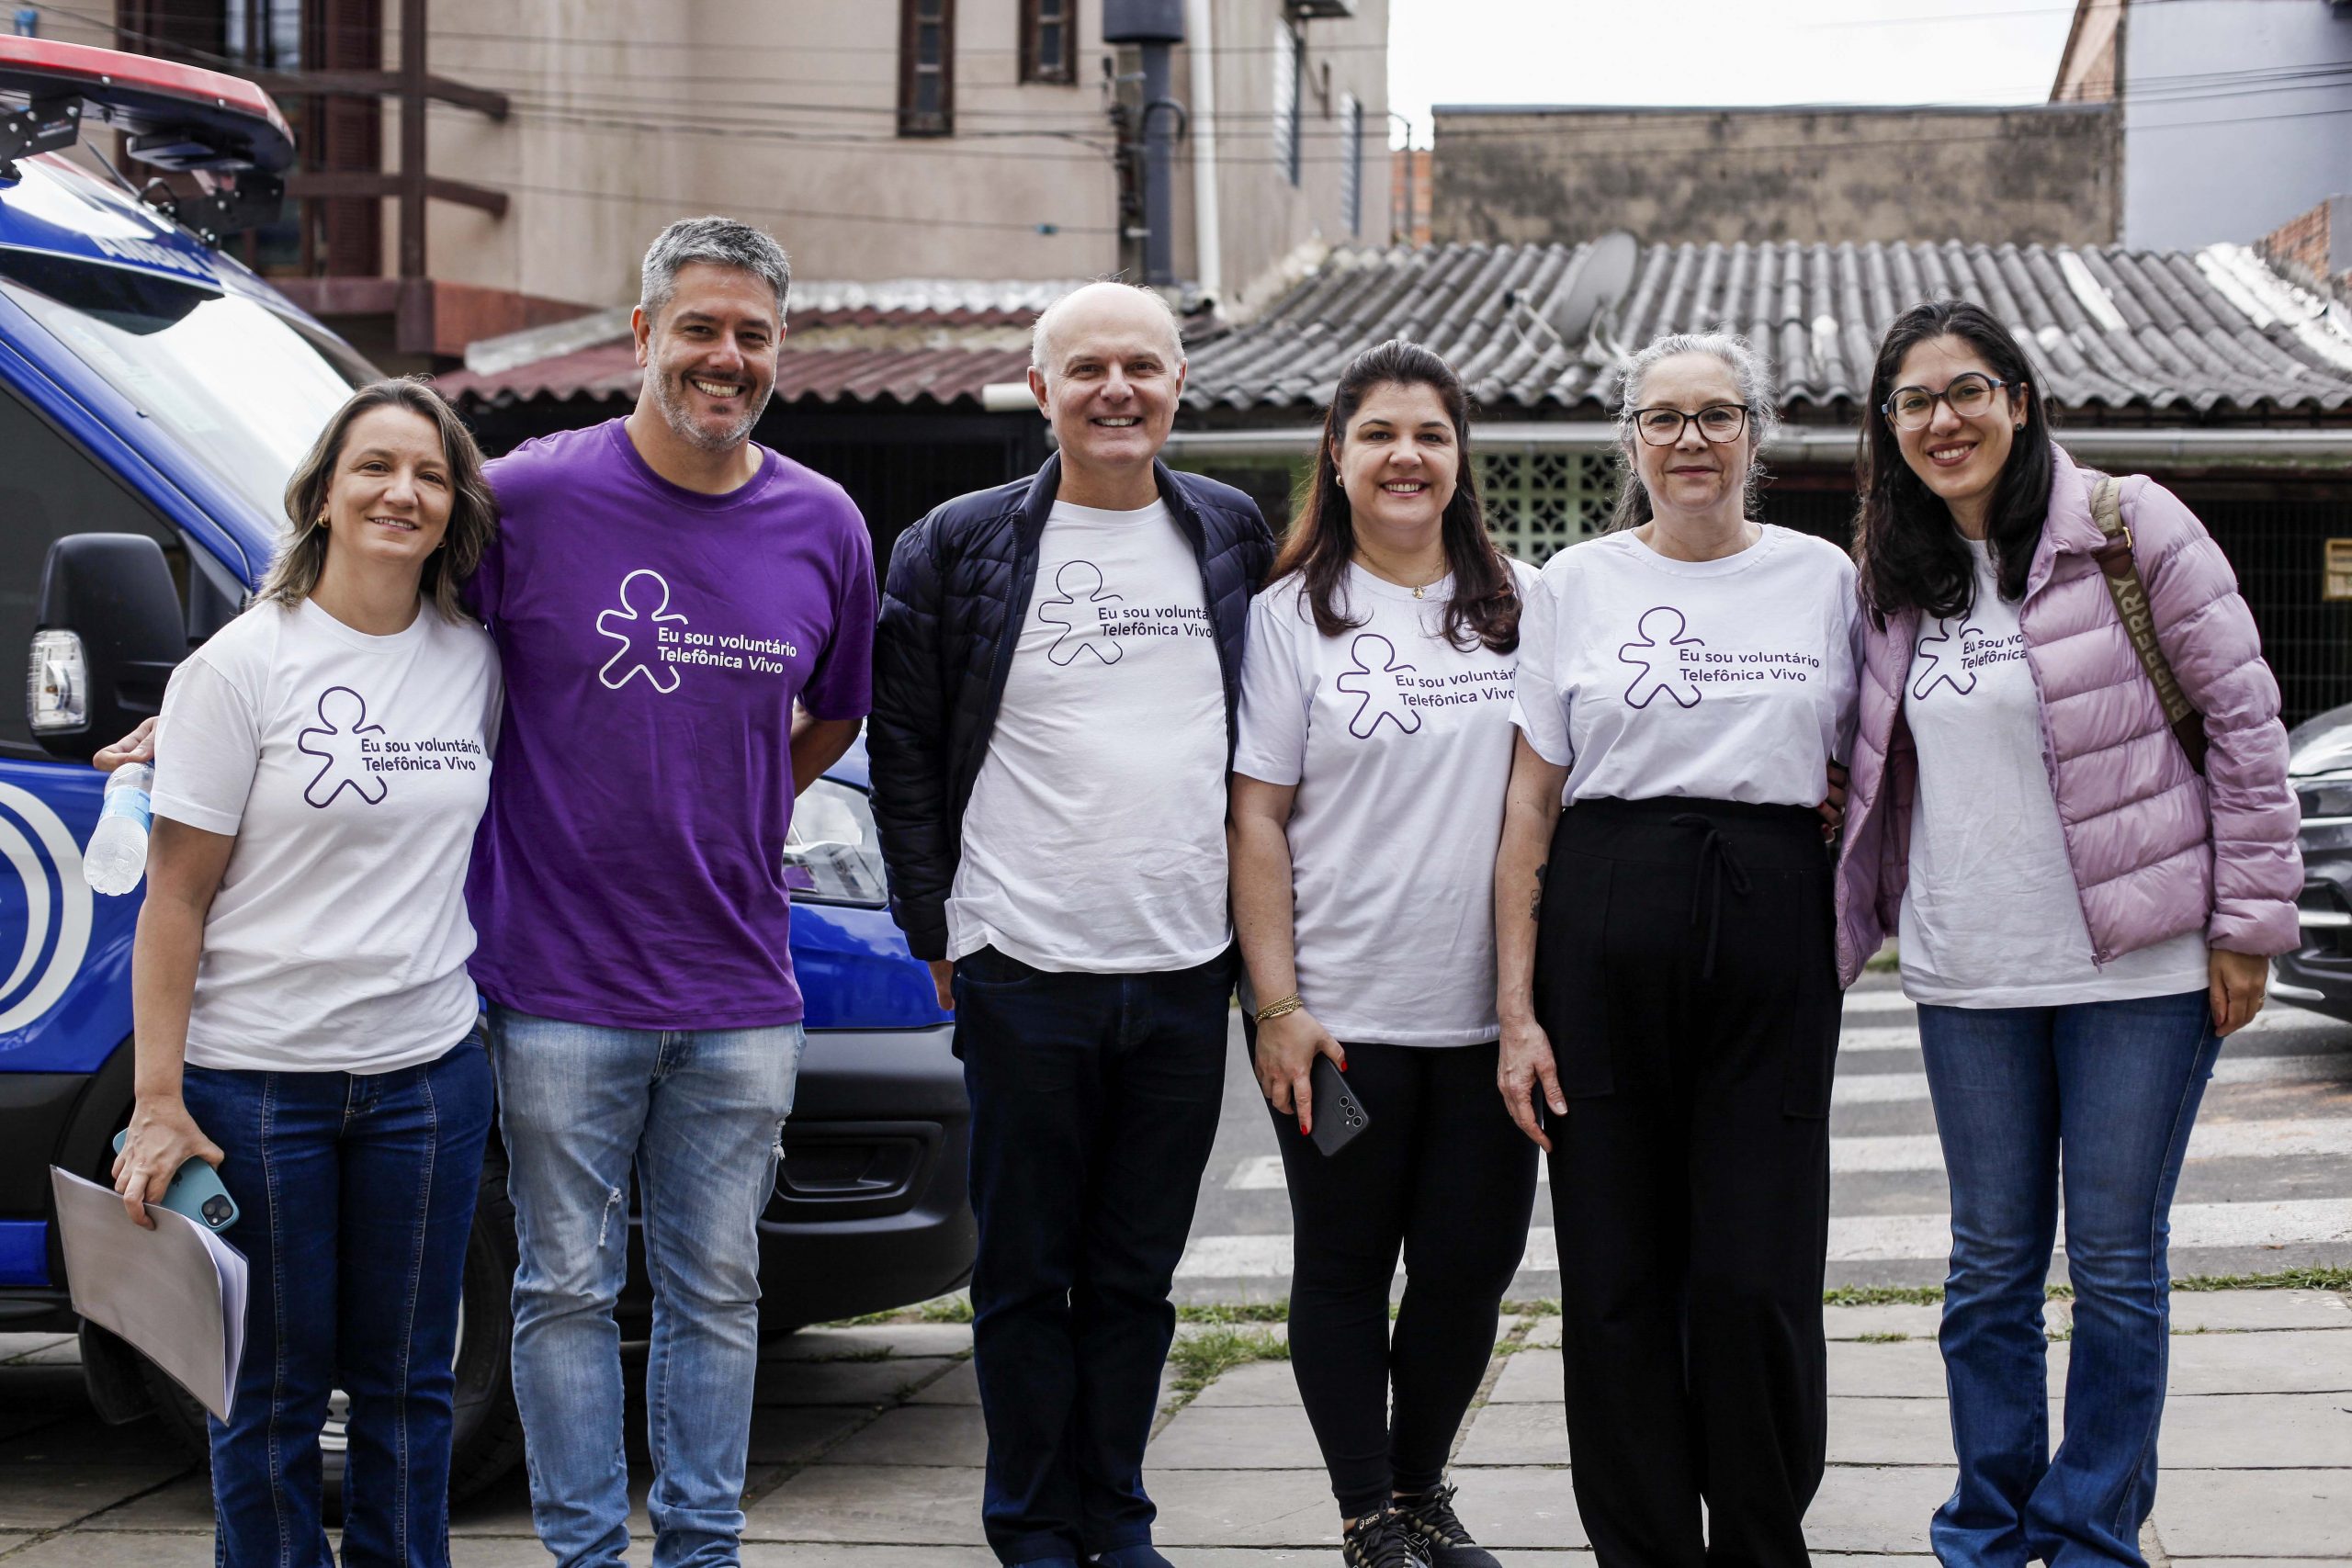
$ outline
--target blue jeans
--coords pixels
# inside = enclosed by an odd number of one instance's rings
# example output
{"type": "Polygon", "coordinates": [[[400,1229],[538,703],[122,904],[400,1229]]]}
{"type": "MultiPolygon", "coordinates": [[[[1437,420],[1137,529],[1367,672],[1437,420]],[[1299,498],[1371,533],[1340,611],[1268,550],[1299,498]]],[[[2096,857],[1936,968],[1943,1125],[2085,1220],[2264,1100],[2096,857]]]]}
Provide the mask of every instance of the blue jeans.
{"type": "Polygon", "coordinates": [[[1176,1317],[1169,1298],[1221,1111],[1233,964],[1227,955],[1186,971],[1123,974],[1046,973],[985,947],[956,963],[956,1040],[972,1111],[970,1182],[979,1240],[973,1278],[975,1362],[989,1443],[983,1500],[984,1534],[1003,1563],[1095,1554],[1150,1541],[1155,1509],[1143,1486],[1141,1465],[1176,1317]]]}
{"type": "Polygon", "coordinates": [[[1939,1562],[1955,1568],[2011,1567],[2036,1557],[2058,1568],[2143,1563],[2137,1537],[2154,1505],[2168,1356],[2168,1213],[2202,1092],[2219,1051],[2204,991],[2151,998],[2041,1008],[1973,1010],[1925,1004],[1918,1009],[1923,1053],[1951,1190],[1953,1246],[1939,1338],[1946,1366],[1960,1483],[1932,1520],[1931,1540],[1939,1562]],[[2068,1271],[2075,1295],[2063,1444],[2049,1454],[2042,1306],[2063,1179],[2068,1271]]]}
{"type": "Polygon", "coordinates": [[[481,1045],[470,1036],[433,1063],[378,1075],[186,1068],[183,1095],[191,1117],[227,1154],[219,1172],[242,1217],[222,1237],[244,1255],[250,1269],[246,1337],[231,1421],[209,1423],[219,1563],[225,1568],[334,1568],[322,1521],[320,1436],[334,1387],[348,1394],[348,1455],[344,1484],[343,1562],[349,1568],[447,1568],[448,1472],[460,1284],[492,1110],[491,1076],[481,1045]]]}
{"type": "Polygon", "coordinates": [[[623,1388],[615,1307],[627,1276],[629,1177],[637,1177],[654,1306],[647,1380],[649,1441],[656,1476],[648,1502],[656,1568],[736,1562],[760,1325],[759,1220],[774,1190],[782,1124],[789,1111],[805,1037],[800,1024],[751,1030],[639,1031],[552,1021],[493,1006],[490,1022],[520,1256],[514,1288],[514,1381],[525,1429],[535,1529],[562,1566],[622,1564],[629,1541],[623,1388]]]}

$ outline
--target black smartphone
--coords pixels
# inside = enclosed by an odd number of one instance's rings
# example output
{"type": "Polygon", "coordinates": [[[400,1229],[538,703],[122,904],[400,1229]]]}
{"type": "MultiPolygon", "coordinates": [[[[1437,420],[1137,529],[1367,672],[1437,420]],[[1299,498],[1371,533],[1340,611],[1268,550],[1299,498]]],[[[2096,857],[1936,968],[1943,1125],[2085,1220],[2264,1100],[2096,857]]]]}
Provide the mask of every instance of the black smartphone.
{"type": "Polygon", "coordinates": [[[1309,1138],[1324,1156],[1334,1156],[1369,1126],[1369,1115],[1329,1055],[1317,1054],[1309,1071],[1315,1124],[1309,1138]]]}

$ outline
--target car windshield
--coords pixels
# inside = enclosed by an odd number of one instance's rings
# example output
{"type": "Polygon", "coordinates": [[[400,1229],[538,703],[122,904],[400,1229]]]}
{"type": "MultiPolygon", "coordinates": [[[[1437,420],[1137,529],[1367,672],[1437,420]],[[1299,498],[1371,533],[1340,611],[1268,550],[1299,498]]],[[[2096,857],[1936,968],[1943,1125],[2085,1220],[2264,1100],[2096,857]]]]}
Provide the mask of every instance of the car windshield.
{"type": "Polygon", "coordinates": [[[147,273],[33,251],[0,248],[0,292],[26,310],[267,520],[282,519],[284,490],[293,469],[352,389],[375,378],[369,367],[340,344],[246,298],[147,273]]]}

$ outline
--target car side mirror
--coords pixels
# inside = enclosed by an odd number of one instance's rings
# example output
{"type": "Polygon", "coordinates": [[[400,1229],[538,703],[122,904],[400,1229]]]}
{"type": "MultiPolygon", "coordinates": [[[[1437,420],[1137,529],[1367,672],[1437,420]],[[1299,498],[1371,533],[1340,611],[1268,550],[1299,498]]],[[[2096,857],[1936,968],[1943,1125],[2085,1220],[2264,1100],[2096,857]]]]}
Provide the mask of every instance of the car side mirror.
{"type": "Polygon", "coordinates": [[[94,533],[61,537],[51,546],[44,565],[27,694],[28,722],[34,738],[52,757],[84,761],[159,712],[165,683],[187,650],[185,622],[173,576],[160,545],[147,536],[94,533]]]}

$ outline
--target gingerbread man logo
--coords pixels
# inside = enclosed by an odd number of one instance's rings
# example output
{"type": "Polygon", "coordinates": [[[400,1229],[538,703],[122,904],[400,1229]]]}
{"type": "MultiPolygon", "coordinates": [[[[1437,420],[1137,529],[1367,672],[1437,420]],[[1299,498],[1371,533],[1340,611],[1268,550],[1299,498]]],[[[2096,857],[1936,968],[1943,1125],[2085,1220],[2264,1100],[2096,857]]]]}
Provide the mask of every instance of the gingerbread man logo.
{"type": "Polygon", "coordinates": [[[620,608],[600,612],[596,623],[597,633],[622,645],[601,669],[599,679],[607,689],[620,690],[631,678],[641,674],[655,691],[665,694],[674,691],[680,682],[676,670],[662,663],[658,653],[660,624],[686,622],[686,615],[669,611],[670,591],[665,580],[656,571],[641,569],[626,575],[619,587],[620,608]]]}
{"type": "Polygon", "coordinates": [[[1107,606],[1118,604],[1123,596],[1104,592],[1104,581],[1100,568],[1088,560],[1073,559],[1061,565],[1055,579],[1057,596],[1039,604],[1037,614],[1041,623],[1061,628],[1047,656],[1055,665],[1068,667],[1082,650],[1090,652],[1103,665],[1118,663],[1124,650],[1119,643],[1106,637],[1088,635],[1102,625],[1099,612],[1080,613],[1080,606],[1107,606]]]}
{"type": "Polygon", "coordinates": [[[384,734],[382,726],[368,723],[365,698],[349,687],[334,686],[321,694],[316,709],[321,727],[305,729],[298,734],[298,751],[322,760],[322,766],[304,792],[304,801],[316,808],[326,808],[346,786],[367,805],[377,805],[385,798],[389,787],[362,752],[362,736],[384,734]]]}
{"type": "Polygon", "coordinates": [[[1340,674],[1334,683],[1338,690],[1358,697],[1358,708],[1349,726],[1350,733],[1362,740],[1371,739],[1384,719],[1393,723],[1400,733],[1414,734],[1422,727],[1419,715],[1407,705],[1402,677],[1411,673],[1415,667],[1397,662],[1394,646],[1385,636],[1364,632],[1354,638],[1351,649],[1354,666],[1340,674]]]}
{"type": "Polygon", "coordinates": [[[1630,707],[1645,710],[1661,692],[1684,709],[1696,706],[1702,694],[1681,671],[1680,648],[1703,646],[1702,639],[1686,635],[1688,620],[1679,609],[1658,605],[1644,613],[1635,626],[1641,639],[1620,646],[1619,660],[1639,670],[1625,690],[1624,699],[1630,707]]]}
{"type": "Polygon", "coordinates": [[[1939,684],[1949,684],[1957,694],[1965,695],[1972,693],[1977,682],[1976,673],[1964,666],[1965,638],[1973,630],[1964,615],[1957,621],[1938,618],[1934,634],[1921,636],[1917,645],[1916,657],[1928,662],[1913,686],[1912,696],[1924,701],[1939,684]]]}

